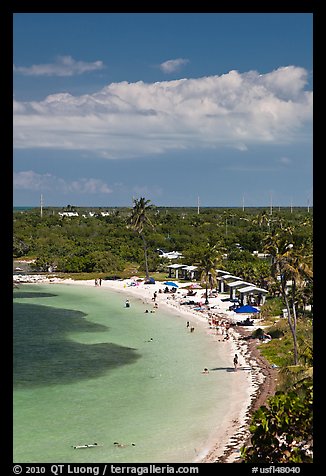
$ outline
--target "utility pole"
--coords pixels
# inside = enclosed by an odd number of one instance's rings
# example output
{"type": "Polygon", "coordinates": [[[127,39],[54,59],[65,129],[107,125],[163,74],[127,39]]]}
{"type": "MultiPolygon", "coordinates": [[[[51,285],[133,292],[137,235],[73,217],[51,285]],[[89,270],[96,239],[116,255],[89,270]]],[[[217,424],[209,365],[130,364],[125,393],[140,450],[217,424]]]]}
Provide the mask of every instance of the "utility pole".
{"type": "Polygon", "coordinates": [[[272,197],[272,193],[270,193],[270,215],[272,215],[273,211],[273,206],[272,197]]]}
{"type": "Polygon", "coordinates": [[[198,216],[200,212],[199,209],[199,205],[200,201],[199,200],[199,195],[197,198],[197,212],[198,216]]]}
{"type": "Polygon", "coordinates": [[[43,216],[43,196],[41,193],[40,200],[40,215],[42,219],[43,216]]]}
{"type": "Polygon", "coordinates": [[[242,202],[242,210],[244,213],[245,208],[244,203],[244,195],[243,193],[242,202]]]}

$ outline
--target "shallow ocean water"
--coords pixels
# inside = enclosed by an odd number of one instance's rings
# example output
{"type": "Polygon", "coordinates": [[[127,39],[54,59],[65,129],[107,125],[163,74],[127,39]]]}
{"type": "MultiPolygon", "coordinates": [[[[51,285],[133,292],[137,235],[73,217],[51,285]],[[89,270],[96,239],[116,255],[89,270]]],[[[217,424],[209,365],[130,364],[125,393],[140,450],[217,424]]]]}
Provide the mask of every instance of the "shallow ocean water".
{"type": "Polygon", "coordinates": [[[22,285],[14,291],[14,385],[13,444],[14,462],[94,463],[98,462],[123,463],[179,463],[196,461],[215,431],[218,424],[222,424],[232,396],[230,373],[230,359],[220,352],[217,345],[204,329],[198,326],[193,334],[188,331],[185,318],[159,309],[156,313],[145,313],[146,305],[131,295],[131,308],[124,307],[126,295],[105,288],[60,284],[39,285],[22,285]],[[91,444],[96,442],[98,447],[74,450],[73,445],[91,444]],[[200,372],[207,366],[211,372],[206,376],[200,372]],[[122,443],[125,447],[117,447],[114,442],[122,443]]]}

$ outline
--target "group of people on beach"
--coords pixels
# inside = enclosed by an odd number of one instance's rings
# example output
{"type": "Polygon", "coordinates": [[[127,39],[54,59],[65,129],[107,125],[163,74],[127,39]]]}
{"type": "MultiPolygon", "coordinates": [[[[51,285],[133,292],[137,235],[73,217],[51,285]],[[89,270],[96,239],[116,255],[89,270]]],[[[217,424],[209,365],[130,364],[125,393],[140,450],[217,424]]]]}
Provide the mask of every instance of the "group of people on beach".
{"type": "Polygon", "coordinates": [[[186,326],[190,331],[191,333],[194,332],[195,329],[194,326],[190,326],[190,322],[188,320],[186,326]]]}

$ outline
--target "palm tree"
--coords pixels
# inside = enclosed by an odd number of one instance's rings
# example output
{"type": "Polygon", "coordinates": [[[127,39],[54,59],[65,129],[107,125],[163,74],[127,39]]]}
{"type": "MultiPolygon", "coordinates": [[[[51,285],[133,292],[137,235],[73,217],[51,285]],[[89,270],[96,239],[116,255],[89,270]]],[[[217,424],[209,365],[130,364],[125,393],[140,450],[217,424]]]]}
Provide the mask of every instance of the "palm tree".
{"type": "Polygon", "coordinates": [[[208,285],[211,290],[216,282],[216,269],[218,268],[218,264],[220,260],[220,253],[217,249],[216,245],[210,245],[208,242],[205,247],[201,252],[199,256],[198,260],[196,264],[200,272],[200,279],[205,282],[206,291],[205,292],[205,304],[209,304],[208,297],[208,285]]]}
{"type": "Polygon", "coordinates": [[[296,331],[297,325],[297,294],[298,288],[304,287],[312,277],[311,258],[305,249],[303,245],[299,248],[294,246],[291,239],[291,230],[287,229],[278,231],[268,235],[265,240],[265,250],[271,254],[272,258],[272,271],[275,278],[275,283],[279,281],[281,294],[286,306],[288,322],[293,339],[294,365],[298,365],[298,348],[296,331]]]}
{"type": "Polygon", "coordinates": [[[152,207],[150,204],[150,200],[146,200],[143,196],[139,199],[133,199],[133,207],[131,216],[130,221],[130,225],[133,230],[138,233],[141,238],[143,242],[144,253],[145,263],[145,267],[146,279],[149,279],[148,263],[147,248],[147,244],[145,239],[144,232],[145,227],[149,226],[154,229],[154,226],[148,216],[148,212],[152,207]]]}
{"type": "Polygon", "coordinates": [[[259,225],[259,228],[262,229],[265,224],[267,229],[268,226],[269,228],[270,218],[270,217],[265,210],[264,210],[253,218],[252,223],[255,224],[259,225]]]}

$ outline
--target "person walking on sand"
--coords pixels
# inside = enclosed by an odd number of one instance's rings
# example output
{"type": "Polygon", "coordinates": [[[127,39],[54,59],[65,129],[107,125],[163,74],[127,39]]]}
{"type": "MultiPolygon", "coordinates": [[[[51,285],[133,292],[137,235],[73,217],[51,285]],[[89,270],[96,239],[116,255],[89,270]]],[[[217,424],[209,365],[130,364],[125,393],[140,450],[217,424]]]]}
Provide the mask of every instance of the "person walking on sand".
{"type": "Polygon", "coordinates": [[[238,361],[238,357],[236,353],[233,360],[234,366],[234,370],[237,371],[238,361]]]}

